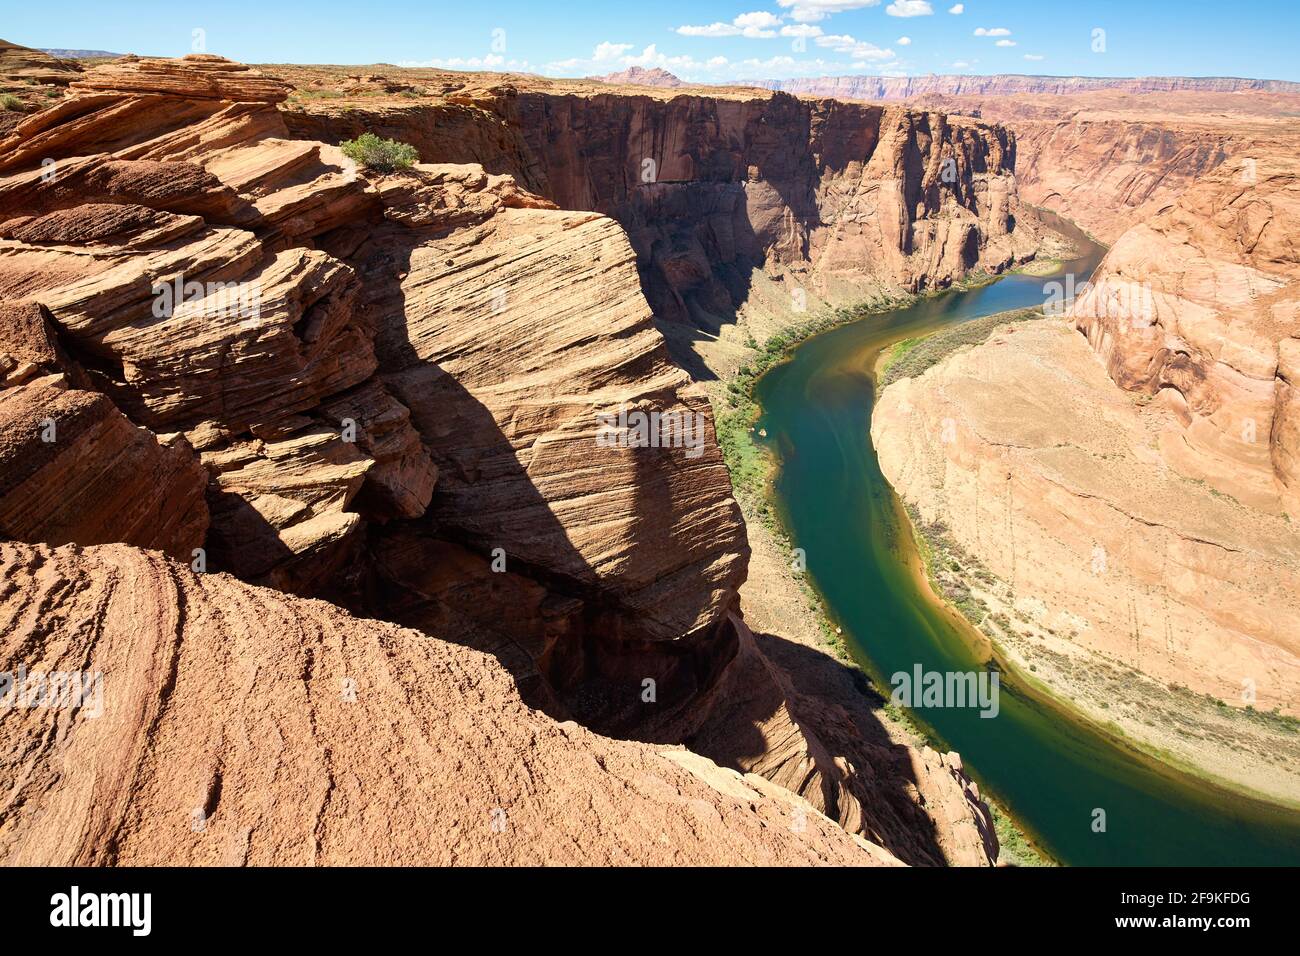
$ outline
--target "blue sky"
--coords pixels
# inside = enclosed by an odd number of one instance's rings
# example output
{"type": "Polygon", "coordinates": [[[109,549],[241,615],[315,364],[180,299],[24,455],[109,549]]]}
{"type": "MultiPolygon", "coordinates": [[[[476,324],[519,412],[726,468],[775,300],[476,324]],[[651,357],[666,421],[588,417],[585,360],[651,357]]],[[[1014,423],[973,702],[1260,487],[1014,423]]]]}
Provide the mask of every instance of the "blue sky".
{"type": "Polygon", "coordinates": [[[1156,0],[1065,2],[1061,0],[972,0],[958,4],[938,0],[614,0],[471,2],[400,0],[285,2],[238,0],[227,2],[64,0],[56,5],[5,0],[0,36],[30,46],[103,49],[149,55],[182,55],[196,46],[242,61],[359,64],[382,62],[470,69],[512,69],[558,76],[579,76],[617,71],[631,65],[660,66],[690,80],[714,82],[827,74],[1036,73],[1059,75],[1227,75],[1299,80],[1300,4],[1278,0],[1227,2],[1156,0]]]}

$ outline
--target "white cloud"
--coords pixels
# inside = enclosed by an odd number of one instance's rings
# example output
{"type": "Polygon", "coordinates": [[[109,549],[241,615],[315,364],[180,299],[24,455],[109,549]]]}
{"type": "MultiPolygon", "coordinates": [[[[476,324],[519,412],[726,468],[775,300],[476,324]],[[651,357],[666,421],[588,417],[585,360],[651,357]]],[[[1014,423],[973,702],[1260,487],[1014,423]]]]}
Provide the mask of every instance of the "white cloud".
{"type": "Polygon", "coordinates": [[[894,58],[893,50],[879,48],[872,44],[865,41],[860,41],[849,35],[824,35],[816,38],[816,44],[857,60],[886,60],[894,58]]]}
{"type": "Polygon", "coordinates": [[[733,25],[716,22],[710,25],[702,26],[685,25],[677,27],[675,32],[682,36],[699,37],[722,37],[739,35],[742,31],[733,25]]]}
{"type": "Polygon", "coordinates": [[[786,25],[781,28],[780,35],[785,37],[810,38],[821,36],[823,32],[821,28],[817,26],[809,24],[796,24],[794,25],[786,25]]]}
{"type": "Polygon", "coordinates": [[[891,16],[898,17],[912,17],[933,15],[932,5],[926,0],[895,0],[886,7],[886,13],[891,16]]]}
{"type": "Polygon", "coordinates": [[[633,44],[627,43],[614,43],[606,41],[597,45],[593,52],[592,59],[597,62],[603,62],[616,59],[633,48],[633,44]]]}
{"type": "Polygon", "coordinates": [[[780,18],[769,12],[762,11],[741,14],[733,20],[734,25],[742,28],[774,28],[781,25],[780,18]]]}
{"type": "Polygon", "coordinates": [[[996,42],[995,46],[1000,47],[1014,47],[1017,45],[1016,41],[1007,39],[1001,39],[996,42]]]}
{"type": "Polygon", "coordinates": [[[795,21],[804,23],[821,21],[828,16],[845,11],[877,6],[882,0],[777,0],[779,7],[791,10],[791,16],[795,21]]]}
{"type": "Polygon", "coordinates": [[[1023,55],[1025,60],[1034,61],[1040,61],[1046,58],[1042,55],[1032,54],[1027,53],[1023,55]]]}
{"type": "Polygon", "coordinates": [[[987,28],[979,27],[974,32],[974,36],[985,37],[989,37],[1010,36],[1012,31],[1006,28],[999,27],[995,28],[987,28]]]}
{"type": "Polygon", "coordinates": [[[896,43],[901,46],[909,46],[912,42],[911,37],[903,36],[897,39],[896,43]]]}
{"type": "Polygon", "coordinates": [[[965,61],[959,61],[961,60],[951,63],[951,68],[958,69],[969,69],[971,64],[965,61]]]}
{"type": "Polygon", "coordinates": [[[964,11],[964,3],[958,3],[949,8],[948,13],[954,15],[961,15],[964,11]]]}
{"type": "Polygon", "coordinates": [[[686,25],[676,28],[675,32],[682,36],[699,37],[717,37],[740,36],[755,39],[768,39],[777,36],[775,28],[781,25],[781,18],[765,10],[740,14],[730,24],[719,22],[701,26],[686,25]]]}
{"type": "MultiPolygon", "coordinates": [[[[435,58],[425,61],[401,61],[397,65],[404,68],[440,68],[460,70],[474,70],[495,69],[503,66],[512,70],[529,68],[529,61],[512,59],[508,61],[500,54],[488,54],[482,57],[471,57],[435,58]]],[[[576,64],[582,61],[576,59],[569,62],[576,64]]]]}

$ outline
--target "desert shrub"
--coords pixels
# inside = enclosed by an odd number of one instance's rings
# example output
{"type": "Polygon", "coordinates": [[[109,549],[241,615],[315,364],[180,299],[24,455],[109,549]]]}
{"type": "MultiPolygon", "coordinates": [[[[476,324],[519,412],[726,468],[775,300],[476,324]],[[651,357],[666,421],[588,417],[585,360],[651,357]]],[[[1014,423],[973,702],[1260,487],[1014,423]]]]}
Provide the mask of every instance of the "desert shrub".
{"type": "Polygon", "coordinates": [[[372,133],[363,133],[355,139],[341,143],[340,147],[346,156],[366,168],[383,173],[388,173],[411,167],[419,158],[417,150],[411,145],[391,140],[383,139],[372,133]]]}
{"type": "Polygon", "coordinates": [[[20,111],[23,107],[22,101],[15,95],[8,93],[0,94],[0,108],[10,111],[20,111]]]}

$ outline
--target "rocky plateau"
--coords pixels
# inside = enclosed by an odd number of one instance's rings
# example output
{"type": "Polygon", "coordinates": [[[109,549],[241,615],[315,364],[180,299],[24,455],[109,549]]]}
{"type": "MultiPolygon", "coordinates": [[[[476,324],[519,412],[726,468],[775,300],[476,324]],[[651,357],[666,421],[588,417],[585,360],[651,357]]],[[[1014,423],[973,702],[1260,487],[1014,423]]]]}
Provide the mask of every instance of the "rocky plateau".
{"type": "Polygon", "coordinates": [[[6,46],[0,77],[36,90],[0,136],[0,511],[4,670],[103,672],[104,713],[20,708],[3,721],[10,793],[0,807],[0,845],[7,863],[820,863],[988,865],[998,854],[988,810],[957,758],[862,732],[862,717],[799,686],[747,628],[739,599],[750,551],[696,364],[677,345],[735,318],[750,283],[805,291],[815,303],[874,289],[927,290],[1032,258],[1044,229],[1016,197],[1015,137],[1000,126],[928,112],[743,93],[660,95],[436,74],[342,76],[330,69],[255,70],[208,54],[168,60],[127,56],[85,69],[6,46]],[[701,422],[700,448],[598,446],[599,417],[625,408],[701,422]],[[337,144],[366,130],[413,144],[421,162],[386,176],[356,166],[337,144]]]}

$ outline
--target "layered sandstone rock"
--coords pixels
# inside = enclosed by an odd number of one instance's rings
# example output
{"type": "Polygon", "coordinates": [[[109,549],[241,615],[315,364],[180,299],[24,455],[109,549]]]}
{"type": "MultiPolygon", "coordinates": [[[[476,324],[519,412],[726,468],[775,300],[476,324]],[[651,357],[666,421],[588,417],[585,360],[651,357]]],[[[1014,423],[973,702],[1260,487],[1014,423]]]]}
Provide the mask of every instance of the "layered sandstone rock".
{"type": "Polygon", "coordinates": [[[786,283],[788,306],[798,310],[815,301],[860,301],[867,290],[941,288],[975,271],[998,272],[1035,254],[1043,231],[1015,197],[1015,140],[1002,128],[940,114],[724,90],[673,95],[638,89],[635,96],[581,84],[526,89],[473,77],[456,81],[460,88],[427,104],[317,101],[294,104],[286,119],[298,134],[337,142],[368,129],[414,144],[425,161],[481,164],[491,172],[512,174],[522,185],[567,209],[592,210],[611,216],[625,228],[637,255],[644,291],[660,321],[689,321],[706,328],[730,317],[746,302],[757,272],[786,283]]]}
{"type": "MultiPolygon", "coordinates": [[[[671,362],[639,287],[637,250],[616,222],[593,211],[565,211],[494,166],[431,163],[388,178],[358,170],[333,146],[292,137],[276,107],[287,88],[244,67],[210,56],[173,61],[126,59],[87,74],[58,105],[23,120],[0,144],[0,296],[27,324],[0,362],[14,390],[60,374],[122,435],[159,439],[129,455],[158,490],[143,496],[140,475],[116,476],[136,507],[119,509],[133,524],[57,531],[65,541],[127,540],[185,556],[195,533],[193,476],[207,479],[197,566],[294,592],[324,596],[490,652],[507,667],[531,702],[627,736],[676,743],[706,724],[747,632],[734,611],[748,550],[705,398],[671,362]],[[676,421],[677,441],[598,442],[608,418],[645,412],[676,421]],[[138,541],[136,517],[148,503],[164,509],[166,536],[138,541]]],[[[985,812],[963,782],[944,768],[882,810],[862,809],[873,796],[866,777],[898,773],[908,754],[873,754],[795,727],[819,765],[800,788],[852,831],[877,837],[914,863],[987,862],[992,852],[978,832],[985,812]],[[944,807],[938,843],[927,807],[944,807]]],[[[38,541],[62,528],[58,504],[22,488],[12,507],[38,541]]],[[[969,133],[945,134],[972,168],[1010,146],[969,133]]],[[[88,458],[70,443],[59,447],[59,474],[80,486],[88,458]]],[[[929,140],[928,119],[908,117],[894,131],[910,143],[929,140]]],[[[965,268],[942,237],[921,244],[936,263],[965,268]]],[[[464,142],[488,150],[505,120],[498,114],[464,142]]],[[[398,840],[375,849],[385,859],[428,859],[398,840]]],[[[177,733],[169,745],[188,762],[207,744],[177,733]]],[[[969,187],[996,226],[996,189],[969,187]]],[[[229,618],[262,621],[262,606],[250,599],[229,618]]],[[[53,792],[86,793],[85,779],[68,779],[53,792]]],[[[912,176],[914,160],[894,156],[892,173],[912,176]]],[[[705,773],[739,795],[731,770],[705,773]]],[[[157,793],[175,801],[174,778],[160,779],[157,793]]],[[[105,842],[91,858],[117,861],[105,842]]],[[[181,858],[214,860],[211,846],[181,858]]],[[[131,696],[147,702],[147,680],[131,696]]],[[[698,770],[698,757],[673,758],[698,770]]]]}
{"type": "Polygon", "coordinates": [[[31,49],[0,40],[0,81],[8,84],[29,82],[59,86],[65,86],[80,74],[80,68],[75,64],[40,51],[31,49]]]}
{"type": "Polygon", "coordinates": [[[95,544],[118,541],[161,550],[188,560],[203,543],[210,516],[204,498],[207,476],[189,444],[178,433],[158,436],[132,424],[103,394],[69,388],[62,376],[50,375],[0,389],[0,535],[8,539],[31,542],[95,544]]]}
{"type": "Polygon", "coordinates": [[[202,56],[170,61],[124,59],[89,73],[73,87],[80,96],[16,129],[2,163],[16,171],[0,185],[8,248],[0,278],[8,295],[39,302],[83,353],[93,381],[136,421],[157,430],[186,431],[213,475],[213,566],[296,591],[319,591],[356,552],[365,521],[427,518],[488,554],[498,547],[524,566],[611,605],[599,612],[606,644],[707,635],[729,605],[743,570],[743,533],[701,400],[675,397],[687,380],[669,361],[640,296],[627,239],[612,221],[589,214],[565,214],[501,176],[473,167],[437,166],[371,183],[332,147],[291,140],[272,105],[287,94],[283,84],[218,58],[202,56]],[[599,414],[625,405],[697,417],[701,423],[699,455],[687,449],[611,449],[593,455],[599,414]],[[439,464],[445,486],[426,517],[439,464]],[[319,236],[339,255],[307,247],[319,236]],[[79,154],[111,145],[114,152],[86,158],[79,154]],[[55,167],[34,165],[37,151],[55,167]]]}
{"type": "Polygon", "coordinates": [[[1227,165],[1198,181],[1172,208],[1127,232],[1108,253],[1090,287],[1070,312],[1118,386],[1154,399],[1172,411],[1176,421],[1161,434],[1161,454],[1176,470],[1256,509],[1300,518],[1300,416],[1295,385],[1300,354],[1300,257],[1294,238],[1300,226],[1300,165],[1293,155],[1271,155],[1227,165]]]}
{"type": "Polygon", "coordinates": [[[1082,336],[1065,322],[1048,320],[1006,327],[985,344],[958,354],[914,379],[904,379],[884,389],[873,417],[872,432],[884,475],[927,525],[937,528],[971,558],[953,587],[968,588],[989,607],[983,628],[1024,668],[1100,721],[1118,722],[1125,732],[1225,779],[1290,800],[1300,791],[1300,751],[1266,721],[1233,718],[1231,707],[1295,713],[1300,694],[1300,536],[1293,525],[1188,477],[1169,453],[1169,440],[1184,430],[1173,410],[1136,401],[1112,382],[1082,336]],[[1227,703],[1228,710],[1196,697],[1204,693],[1227,703]]]}
{"type": "Polygon", "coordinates": [[[4,543],[0,549],[5,589],[0,604],[0,671],[28,677],[23,688],[7,688],[0,734],[0,766],[12,787],[0,811],[0,861],[13,865],[704,865],[899,865],[888,852],[846,832],[803,800],[755,775],[741,776],[688,752],[604,739],[572,723],[558,723],[522,704],[510,676],[490,656],[388,624],[359,620],[323,602],[296,599],[217,575],[199,575],[154,555],[121,546],[52,549],[4,543]],[[83,704],[31,682],[58,673],[93,674],[83,704]]]}

